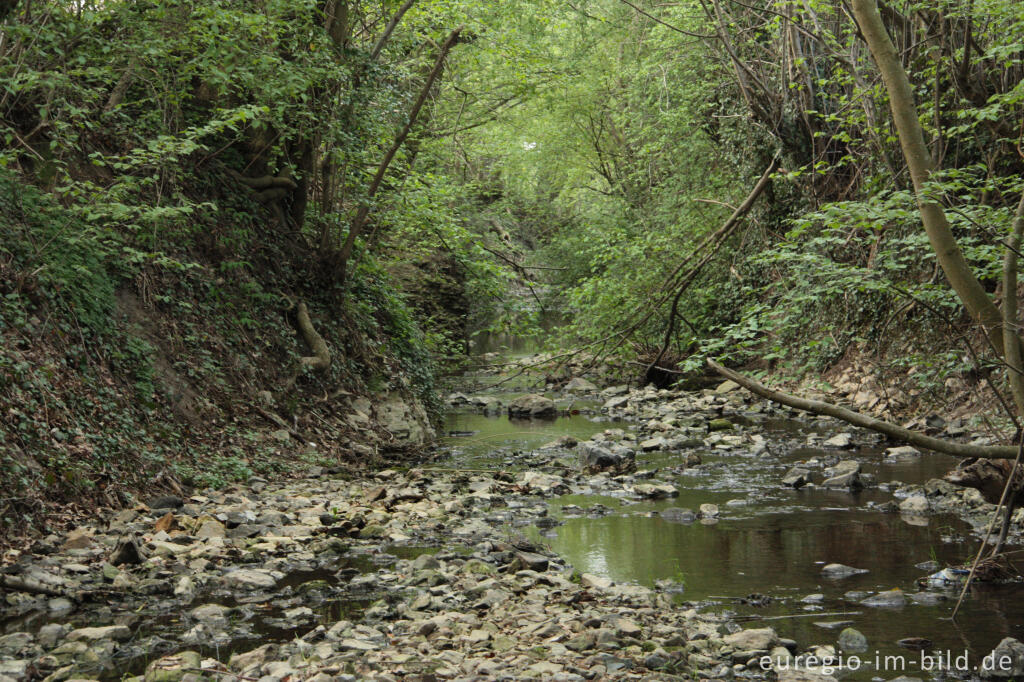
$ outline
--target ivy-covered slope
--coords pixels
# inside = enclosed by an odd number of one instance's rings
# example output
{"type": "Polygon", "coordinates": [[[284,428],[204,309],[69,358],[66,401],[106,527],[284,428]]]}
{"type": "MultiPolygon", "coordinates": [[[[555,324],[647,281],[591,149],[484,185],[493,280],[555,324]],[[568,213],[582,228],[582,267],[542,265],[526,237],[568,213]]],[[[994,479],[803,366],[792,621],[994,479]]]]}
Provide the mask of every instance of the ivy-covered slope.
{"type": "MultiPolygon", "coordinates": [[[[433,366],[415,324],[385,275],[366,264],[355,273],[351,295],[339,301],[290,289],[287,259],[266,249],[252,233],[249,258],[226,259],[202,250],[156,261],[134,261],[115,241],[90,239],[88,226],[49,196],[7,171],[0,173],[0,239],[2,243],[0,325],[0,483],[5,493],[2,506],[3,533],[17,532],[42,520],[55,502],[126,504],[139,492],[214,484],[288,472],[305,465],[368,466],[409,445],[380,422],[364,421],[356,414],[358,396],[392,393],[434,408],[433,366]],[[333,357],[328,372],[305,370],[299,358],[311,354],[298,330],[292,302],[302,295],[333,357]]],[[[252,214],[248,228],[254,230],[259,217],[252,214]]]]}
{"type": "Polygon", "coordinates": [[[44,524],[54,503],[129,505],[140,492],[185,488],[292,471],[308,462],[327,466],[370,465],[427,439],[437,413],[434,364],[427,344],[447,344],[445,337],[427,337],[388,271],[406,256],[402,242],[391,242],[384,259],[369,241],[437,207],[428,186],[418,209],[393,205],[392,176],[417,184],[411,155],[401,147],[377,194],[367,191],[370,176],[409,120],[411,103],[424,88],[424,69],[438,59],[431,47],[447,31],[448,18],[429,11],[412,15],[399,3],[213,2],[6,3],[0,21],[0,488],[0,540],[44,524]],[[366,231],[340,275],[338,257],[352,213],[367,205],[366,231]],[[313,363],[318,336],[330,361],[313,363]]]}

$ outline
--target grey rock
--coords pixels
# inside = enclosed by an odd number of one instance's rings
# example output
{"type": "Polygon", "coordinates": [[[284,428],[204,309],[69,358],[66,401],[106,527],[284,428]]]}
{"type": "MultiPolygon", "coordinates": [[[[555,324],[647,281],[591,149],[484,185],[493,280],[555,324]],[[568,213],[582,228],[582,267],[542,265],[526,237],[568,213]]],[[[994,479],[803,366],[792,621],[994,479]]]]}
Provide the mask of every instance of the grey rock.
{"type": "Polygon", "coordinates": [[[557,409],[553,401],[539,394],[527,394],[517,398],[510,403],[507,409],[510,417],[525,418],[552,418],[557,416],[557,409]]]}
{"type": "Polygon", "coordinates": [[[127,626],[121,625],[110,625],[112,626],[79,628],[70,632],[67,637],[67,641],[75,641],[94,642],[102,640],[125,641],[131,638],[131,631],[127,626]]]}
{"type": "Polygon", "coordinates": [[[846,460],[824,470],[825,479],[822,484],[825,488],[858,489],[864,486],[860,479],[860,463],[854,460],[846,460]]]}
{"type": "Polygon", "coordinates": [[[696,515],[691,509],[671,507],[664,509],[659,512],[659,516],[666,521],[673,523],[691,523],[697,519],[696,515]]]}
{"type": "Polygon", "coordinates": [[[520,568],[539,572],[548,571],[549,561],[548,557],[531,552],[524,551],[520,551],[515,553],[515,562],[520,568]]]}
{"type": "Polygon", "coordinates": [[[947,595],[935,592],[919,592],[907,594],[907,597],[916,604],[930,606],[940,604],[948,599],[947,595]]]}
{"type": "Polygon", "coordinates": [[[48,623],[40,628],[36,636],[39,643],[44,649],[53,649],[65,636],[71,629],[70,625],[57,623],[48,623]]]}
{"type": "Polygon", "coordinates": [[[177,509],[183,506],[184,500],[180,497],[172,495],[163,495],[152,499],[149,501],[147,506],[154,511],[159,510],[177,509]]]}
{"type": "Polygon", "coordinates": [[[15,632],[0,637],[0,656],[15,658],[24,651],[26,652],[35,640],[32,634],[25,632],[15,632]]]}
{"type": "Polygon", "coordinates": [[[711,518],[717,518],[720,513],[717,505],[710,503],[705,503],[700,505],[699,510],[699,514],[700,518],[708,519],[711,518]]]}
{"type": "Polygon", "coordinates": [[[908,514],[927,514],[930,510],[930,505],[928,499],[923,495],[914,495],[903,500],[899,505],[900,512],[908,514]]]}
{"type": "Polygon", "coordinates": [[[780,642],[777,634],[773,628],[767,627],[768,628],[750,629],[742,630],[732,634],[727,635],[722,639],[726,644],[736,650],[749,651],[753,650],[760,651],[769,651],[780,642]]]}
{"type": "Polygon", "coordinates": [[[670,660],[664,655],[656,652],[647,655],[643,661],[643,666],[651,670],[657,670],[666,667],[670,660]]]}
{"type": "Polygon", "coordinates": [[[844,449],[853,447],[853,438],[851,434],[844,432],[831,437],[823,442],[824,446],[844,449]]]}
{"type": "Polygon", "coordinates": [[[191,618],[198,621],[208,623],[223,623],[227,621],[227,614],[230,608],[217,604],[204,604],[193,609],[190,613],[191,618]]]}
{"type": "Polygon", "coordinates": [[[826,564],[822,569],[821,573],[824,577],[837,579],[849,577],[855,575],[867,573],[868,569],[860,569],[836,563],[826,564]]]}
{"type": "Polygon", "coordinates": [[[629,396],[625,395],[618,396],[609,398],[602,406],[605,409],[615,409],[621,407],[629,402],[629,396]]]}
{"type": "Polygon", "coordinates": [[[183,680],[186,675],[200,668],[201,662],[201,655],[194,651],[184,651],[171,655],[165,656],[149,664],[145,670],[144,682],[178,682],[183,680]]]}
{"type": "Polygon", "coordinates": [[[633,492],[643,498],[652,499],[661,499],[679,496],[679,491],[675,486],[665,483],[645,483],[633,485],[633,492]]]}
{"type": "Polygon", "coordinates": [[[707,429],[711,432],[731,430],[735,428],[732,422],[724,418],[711,419],[707,424],[707,429]]]}
{"type": "Polygon", "coordinates": [[[1014,638],[1007,637],[1002,640],[984,661],[990,665],[984,665],[981,671],[982,678],[1019,678],[1024,675],[1024,644],[1014,638]]]}
{"type": "Polygon", "coordinates": [[[866,637],[857,630],[851,627],[846,627],[840,634],[837,641],[837,648],[843,652],[859,652],[866,651],[868,647],[868,643],[866,637]]]}
{"type": "Polygon", "coordinates": [[[422,554],[413,560],[412,565],[413,569],[418,570],[432,570],[439,569],[441,565],[438,559],[433,554],[422,554]]]}
{"type": "Polygon", "coordinates": [[[647,452],[655,451],[665,449],[667,445],[667,442],[663,436],[656,436],[640,443],[639,446],[642,451],[647,452]]]}
{"type": "Polygon", "coordinates": [[[897,608],[906,605],[906,596],[899,588],[878,593],[861,601],[860,604],[871,607],[886,608],[897,608]]]}
{"type": "Polygon", "coordinates": [[[740,388],[739,384],[731,380],[726,380],[715,388],[715,393],[719,394],[723,394],[732,392],[740,388]]]}
{"type": "Polygon", "coordinates": [[[837,678],[814,670],[806,669],[796,669],[791,668],[778,671],[777,676],[777,682],[837,682],[837,678]]]}
{"type": "Polygon", "coordinates": [[[142,563],[146,558],[146,553],[135,537],[131,536],[124,536],[118,542],[115,548],[109,557],[110,564],[114,566],[118,566],[127,564],[134,565],[142,563]]]}
{"type": "Polygon", "coordinates": [[[564,390],[570,392],[579,392],[588,393],[597,391],[597,386],[585,379],[580,377],[577,377],[572,379],[565,385],[564,390]]]}
{"type": "Polygon", "coordinates": [[[810,470],[802,467],[793,467],[783,476],[782,481],[783,485],[795,488],[800,488],[812,482],[810,470]]]}
{"type": "Polygon", "coordinates": [[[884,455],[884,460],[888,462],[904,462],[913,461],[921,456],[921,452],[915,448],[910,446],[900,446],[886,449],[884,455]]]}
{"type": "Polygon", "coordinates": [[[626,473],[635,469],[635,454],[627,449],[614,449],[608,445],[591,441],[585,441],[578,444],[577,449],[581,468],[584,473],[590,474],[603,472],[626,473]]]}
{"type": "Polygon", "coordinates": [[[277,583],[276,578],[268,571],[257,569],[250,569],[242,568],[223,575],[223,580],[230,585],[244,589],[271,589],[275,587],[277,583]]]}

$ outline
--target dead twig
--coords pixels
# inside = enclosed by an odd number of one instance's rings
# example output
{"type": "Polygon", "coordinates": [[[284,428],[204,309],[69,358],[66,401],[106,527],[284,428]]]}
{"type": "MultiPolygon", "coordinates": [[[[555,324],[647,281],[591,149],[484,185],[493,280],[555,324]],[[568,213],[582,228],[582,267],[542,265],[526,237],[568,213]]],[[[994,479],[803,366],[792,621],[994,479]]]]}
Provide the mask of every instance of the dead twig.
{"type": "Polygon", "coordinates": [[[1015,475],[1019,466],[1024,448],[1024,438],[1022,438],[1017,446],[1017,452],[1013,467],[1003,489],[1000,500],[994,511],[987,530],[956,604],[950,618],[955,621],[957,613],[970,586],[998,517],[1000,509],[1005,502],[1009,491],[1013,484],[1015,475]]]}

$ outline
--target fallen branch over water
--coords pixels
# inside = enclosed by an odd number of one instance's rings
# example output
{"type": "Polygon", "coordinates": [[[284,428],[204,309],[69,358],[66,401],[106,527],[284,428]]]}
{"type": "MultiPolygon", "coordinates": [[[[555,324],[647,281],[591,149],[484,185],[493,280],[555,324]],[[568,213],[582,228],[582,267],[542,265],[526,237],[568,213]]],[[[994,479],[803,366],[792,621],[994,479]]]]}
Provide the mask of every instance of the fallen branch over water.
{"type": "Polygon", "coordinates": [[[742,621],[753,621],[751,620],[766,621],[813,617],[820,618],[824,617],[845,616],[860,615],[862,611],[852,611],[850,612],[812,613],[794,614],[775,616],[762,616],[754,614],[747,616],[737,616],[733,620],[742,621]]]}
{"type": "Polygon", "coordinates": [[[1017,446],[978,446],[935,438],[902,427],[825,402],[802,398],[771,389],[748,377],[728,369],[709,358],[707,362],[709,368],[758,395],[774,402],[816,414],[834,417],[850,424],[882,433],[894,439],[903,441],[927,449],[959,457],[974,457],[1012,459],[1017,455],[1017,446]]]}

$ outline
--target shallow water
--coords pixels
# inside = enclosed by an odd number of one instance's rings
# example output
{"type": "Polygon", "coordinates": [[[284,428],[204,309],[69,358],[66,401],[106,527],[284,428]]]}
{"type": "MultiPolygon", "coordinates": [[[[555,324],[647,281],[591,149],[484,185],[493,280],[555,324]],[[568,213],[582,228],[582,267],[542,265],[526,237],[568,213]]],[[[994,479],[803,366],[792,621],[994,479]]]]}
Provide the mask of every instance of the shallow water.
{"type": "MultiPolygon", "coordinates": [[[[663,469],[657,478],[676,483],[681,495],[669,500],[636,502],[613,495],[577,491],[550,501],[551,515],[564,523],[553,528],[528,530],[528,535],[547,544],[579,571],[653,587],[659,581],[670,581],[677,599],[735,613],[752,628],[760,621],[804,646],[835,643],[841,629],[821,626],[846,621],[866,635],[870,648],[859,656],[869,663],[844,676],[848,679],[894,678],[901,674],[929,676],[922,668],[922,654],[898,647],[898,639],[923,636],[934,643],[924,654],[965,655],[973,667],[1005,636],[1024,638],[1024,585],[978,586],[968,596],[955,624],[948,619],[958,594],[950,590],[938,605],[909,604],[897,609],[866,608],[844,594],[851,591],[872,592],[899,588],[908,594],[918,592],[916,581],[930,572],[915,565],[936,560],[941,567],[967,562],[979,546],[966,523],[952,516],[911,517],[877,511],[874,506],[894,498],[885,486],[854,493],[810,487],[795,491],[781,486],[778,481],[794,462],[821,455],[857,459],[880,482],[922,483],[951,469],[956,459],[932,453],[906,463],[881,463],[882,446],[830,453],[806,444],[808,434],[828,436],[840,429],[836,425],[802,420],[730,415],[737,424],[768,439],[769,453],[754,456],[734,451],[723,453],[699,447],[704,464],[675,475],[667,469],[685,464],[685,455],[664,453],[637,456],[638,469],[663,469]],[[696,510],[705,502],[719,505],[721,519],[684,524],[667,522],[654,513],[671,506],[696,510]],[[840,580],[824,579],[819,573],[824,563],[841,563],[866,569],[870,572],[840,580]],[[742,602],[749,595],[768,595],[768,605],[755,606],[742,602]],[[608,511],[588,515],[580,511],[601,503],[608,511]],[[809,594],[823,594],[820,604],[800,601],[809,594]],[[870,669],[878,653],[878,670],[870,669]]],[[[611,424],[597,416],[576,415],[548,421],[511,421],[505,417],[456,412],[449,417],[449,430],[474,432],[472,436],[447,439],[457,465],[485,469],[525,467],[514,455],[567,435],[582,440],[610,426],[630,428],[630,424],[611,424]]],[[[543,464],[573,463],[571,451],[544,451],[543,464]]]]}

